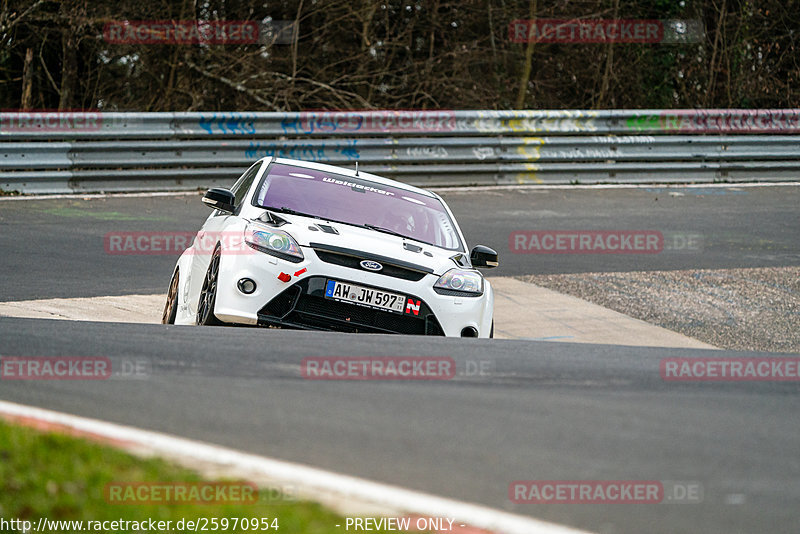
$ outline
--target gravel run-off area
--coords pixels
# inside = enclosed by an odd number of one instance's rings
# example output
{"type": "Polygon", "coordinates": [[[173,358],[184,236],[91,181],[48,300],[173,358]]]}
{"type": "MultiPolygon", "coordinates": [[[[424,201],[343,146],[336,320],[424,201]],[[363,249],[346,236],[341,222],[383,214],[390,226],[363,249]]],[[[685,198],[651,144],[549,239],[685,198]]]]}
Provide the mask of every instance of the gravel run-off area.
{"type": "Polygon", "coordinates": [[[568,274],[560,275],[537,275],[518,277],[524,281],[584,299],[628,315],[686,335],[721,348],[777,352],[800,353],[800,267],[770,267],[764,268],[568,274]]]}

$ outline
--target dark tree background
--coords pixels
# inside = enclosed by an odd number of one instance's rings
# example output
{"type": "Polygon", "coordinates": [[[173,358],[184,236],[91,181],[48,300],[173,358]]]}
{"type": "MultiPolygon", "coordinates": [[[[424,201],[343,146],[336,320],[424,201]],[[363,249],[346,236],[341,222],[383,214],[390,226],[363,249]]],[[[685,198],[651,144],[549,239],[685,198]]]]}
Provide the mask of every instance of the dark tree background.
{"type": "Polygon", "coordinates": [[[641,0],[556,1],[536,0],[79,0],[0,0],[0,106],[4,109],[100,109],[108,111],[367,109],[447,108],[451,109],[756,108],[798,107],[800,102],[800,0],[641,0]],[[689,44],[524,44],[509,41],[508,22],[533,17],[542,18],[701,19],[706,31],[702,41],[689,44]],[[106,21],[131,20],[262,20],[269,17],[276,21],[297,21],[299,30],[289,44],[155,45],[108,44],[102,36],[106,21]]]}

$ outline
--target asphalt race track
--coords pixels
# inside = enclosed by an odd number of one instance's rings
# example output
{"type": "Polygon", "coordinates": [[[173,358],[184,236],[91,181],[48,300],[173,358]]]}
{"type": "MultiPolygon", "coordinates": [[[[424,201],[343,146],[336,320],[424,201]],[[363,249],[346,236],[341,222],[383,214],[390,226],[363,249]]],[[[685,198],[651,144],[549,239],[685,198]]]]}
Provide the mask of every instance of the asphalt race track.
{"type": "Polygon", "coordinates": [[[592,530],[615,532],[793,532],[797,527],[800,486],[797,446],[800,434],[796,419],[800,404],[797,383],[667,383],[660,379],[659,360],[666,357],[710,355],[706,351],[488,340],[422,340],[411,337],[313,333],[273,330],[119,325],[0,318],[4,355],[33,356],[111,356],[113,369],[124,369],[123,361],[144,363],[145,375],[100,381],[3,382],[0,398],[165,432],[513,511],[592,530]],[[511,505],[507,487],[514,480],[580,480],[671,480],[701,483],[704,496],[700,504],[511,505]],[[301,360],[310,355],[405,356],[452,356],[459,372],[452,381],[355,382],[308,380],[301,377],[301,360]],[[488,362],[484,376],[467,376],[468,363],[488,362]]]}
{"type": "MultiPolygon", "coordinates": [[[[746,187],[725,188],[557,189],[518,189],[443,193],[471,246],[481,243],[495,248],[500,254],[501,266],[486,273],[497,276],[643,270],[783,266],[800,264],[800,186],[746,187]],[[700,249],[665,251],[659,254],[513,254],[509,249],[509,234],[521,230],[653,230],[702,236],[700,249]]],[[[196,232],[210,212],[200,201],[199,195],[126,198],[34,200],[0,200],[0,268],[4,275],[3,300],[165,293],[177,255],[110,255],[104,249],[104,236],[111,232],[196,232]]]]}
{"type": "MultiPolygon", "coordinates": [[[[116,371],[138,362],[145,371],[136,376],[116,375],[105,381],[0,381],[1,399],[165,432],[494,507],[597,532],[654,533],[796,532],[800,519],[799,382],[664,382],[658,368],[662,358],[768,356],[764,354],[523,341],[436,339],[397,336],[351,335],[244,328],[184,327],[0,318],[0,356],[109,356],[116,371]],[[557,505],[512,504],[508,496],[509,483],[518,480],[660,480],[700,484],[703,502],[675,504],[557,505]],[[301,360],[315,356],[417,356],[454,358],[459,373],[452,379],[429,381],[318,381],[301,377],[301,360]]],[[[572,272],[797,265],[800,260],[800,186],[752,188],[709,188],[701,195],[681,189],[478,191],[445,194],[470,244],[485,243],[502,253],[498,275],[572,272]],[[646,229],[703,234],[703,249],[644,256],[604,255],[516,255],[509,252],[509,232],[536,229],[646,229]]],[[[107,255],[102,240],[108,232],[196,231],[207,213],[197,196],[0,201],[0,262],[4,279],[1,300],[164,292],[176,257],[169,255],[107,255]]]]}

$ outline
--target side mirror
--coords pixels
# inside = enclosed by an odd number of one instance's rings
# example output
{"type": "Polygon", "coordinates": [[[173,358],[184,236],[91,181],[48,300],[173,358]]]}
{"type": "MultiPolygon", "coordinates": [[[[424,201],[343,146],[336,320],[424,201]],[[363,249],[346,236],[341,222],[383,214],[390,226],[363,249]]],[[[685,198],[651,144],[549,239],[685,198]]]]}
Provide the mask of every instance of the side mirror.
{"type": "Polygon", "coordinates": [[[235,208],[235,198],[233,193],[227,189],[221,188],[210,188],[205,194],[202,199],[203,203],[211,208],[220,210],[229,213],[233,213],[235,208]]]}
{"type": "Polygon", "coordinates": [[[481,267],[490,268],[497,267],[499,263],[498,253],[494,250],[484,245],[477,245],[472,250],[470,254],[470,259],[473,267],[477,268],[481,267]]]}

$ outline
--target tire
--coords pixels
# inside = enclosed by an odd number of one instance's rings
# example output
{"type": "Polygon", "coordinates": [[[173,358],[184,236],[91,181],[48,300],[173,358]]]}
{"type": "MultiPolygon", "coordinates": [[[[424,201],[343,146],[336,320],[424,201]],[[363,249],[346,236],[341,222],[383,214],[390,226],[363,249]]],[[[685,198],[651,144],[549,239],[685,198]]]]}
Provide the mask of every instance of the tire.
{"type": "Polygon", "coordinates": [[[168,292],[167,299],[162,316],[162,324],[174,324],[176,319],[178,299],[178,293],[179,271],[176,269],[171,280],[168,292]]]}
{"type": "Polygon", "coordinates": [[[491,340],[494,336],[494,321],[492,321],[491,326],[489,337],[491,340]]]}
{"type": "Polygon", "coordinates": [[[219,265],[221,253],[218,247],[214,252],[207,272],[205,277],[199,299],[196,320],[196,324],[210,326],[223,324],[214,314],[214,309],[216,300],[219,265]]]}

